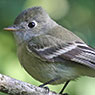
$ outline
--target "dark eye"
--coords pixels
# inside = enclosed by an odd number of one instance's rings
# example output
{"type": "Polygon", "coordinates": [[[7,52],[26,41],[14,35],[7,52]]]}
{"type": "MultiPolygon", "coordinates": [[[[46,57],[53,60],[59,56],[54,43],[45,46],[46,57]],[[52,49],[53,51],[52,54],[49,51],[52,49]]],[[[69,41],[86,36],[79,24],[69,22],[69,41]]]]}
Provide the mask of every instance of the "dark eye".
{"type": "Polygon", "coordinates": [[[31,28],[36,27],[37,26],[37,22],[33,20],[32,22],[29,22],[28,27],[31,28]]]}
{"type": "Polygon", "coordinates": [[[31,28],[35,27],[35,22],[30,22],[28,25],[29,28],[31,28]]]}

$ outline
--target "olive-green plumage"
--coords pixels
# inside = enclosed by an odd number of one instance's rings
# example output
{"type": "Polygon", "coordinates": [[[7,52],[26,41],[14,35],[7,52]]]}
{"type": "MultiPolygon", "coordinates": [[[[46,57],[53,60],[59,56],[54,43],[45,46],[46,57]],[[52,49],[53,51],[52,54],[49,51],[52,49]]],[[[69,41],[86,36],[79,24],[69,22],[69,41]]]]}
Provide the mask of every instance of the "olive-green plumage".
{"type": "MultiPolygon", "coordinates": [[[[69,80],[73,80],[81,76],[88,76],[95,77],[95,50],[90,47],[77,36],[70,31],[59,25],[54,21],[50,18],[43,8],[39,7],[35,7],[24,10],[18,17],[17,15],[17,17],[12,28],[11,29],[15,31],[13,32],[16,39],[17,45],[18,54],[19,60],[20,62],[27,72],[37,80],[44,83],[50,80],[58,78],[56,79],[59,79],[55,81],[50,84],[59,84],[64,83],[64,82],[69,80]]],[[[8,30],[8,29],[9,28],[5,29],[8,30]]]]}

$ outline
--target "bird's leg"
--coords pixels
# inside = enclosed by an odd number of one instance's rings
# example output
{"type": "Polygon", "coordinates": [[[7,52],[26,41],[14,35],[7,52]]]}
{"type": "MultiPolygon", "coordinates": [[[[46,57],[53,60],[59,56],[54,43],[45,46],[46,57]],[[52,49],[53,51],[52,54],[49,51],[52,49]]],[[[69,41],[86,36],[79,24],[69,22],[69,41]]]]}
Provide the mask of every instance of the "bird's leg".
{"type": "Polygon", "coordinates": [[[41,85],[39,85],[39,87],[43,87],[48,84],[50,84],[54,82],[60,78],[56,78],[54,79],[53,79],[41,85]]]}
{"type": "Polygon", "coordinates": [[[60,78],[56,78],[54,79],[53,79],[41,85],[39,85],[39,87],[43,87],[49,91],[49,88],[48,87],[44,87],[45,85],[50,84],[53,82],[54,82],[60,78]]]}
{"type": "Polygon", "coordinates": [[[71,80],[68,80],[63,87],[59,94],[65,95],[69,95],[66,93],[62,94],[64,90],[67,86],[70,81],[71,80]]]}

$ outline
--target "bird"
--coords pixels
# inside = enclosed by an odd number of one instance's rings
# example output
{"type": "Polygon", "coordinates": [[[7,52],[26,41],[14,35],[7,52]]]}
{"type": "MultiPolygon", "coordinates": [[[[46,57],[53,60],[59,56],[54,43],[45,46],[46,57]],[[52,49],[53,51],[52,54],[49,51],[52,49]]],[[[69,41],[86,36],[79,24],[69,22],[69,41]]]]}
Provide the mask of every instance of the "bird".
{"type": "Polygon", "coordinates": [[[71,80],[73,81],[78,78],[82,76],[84,76],[95,77],[95,49],[86,44],[83,40],[76,35],[74,33],[60,25],[55,22],[42,7],[38,6],[33,6],[35,7],[29,8],[21,12],[16,18],[13,25],[4,29],[4,30],[11,31],[12,31],[14,36],[16,40],[17,48],[17,52],[19,60],[21,64],[28,73],[35,79],[43,83],[43,84],[40,85],[40,87],[44,87],[45,85],[49,84],[53,85],[62,84],[65,82],[66,82],[63,88],[60,92],[61,95],[68,84],[71,80]]]}

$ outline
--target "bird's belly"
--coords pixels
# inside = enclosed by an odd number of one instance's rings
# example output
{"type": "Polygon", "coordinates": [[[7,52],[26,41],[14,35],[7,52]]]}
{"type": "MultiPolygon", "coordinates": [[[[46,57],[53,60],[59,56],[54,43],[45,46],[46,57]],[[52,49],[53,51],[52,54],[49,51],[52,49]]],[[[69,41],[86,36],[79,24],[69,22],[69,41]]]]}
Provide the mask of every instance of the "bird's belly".
{"type": "Polygon", "coordinates": [[[56,81],[52,84],[59,84],[64,82],[70,79],[75,79],[73,78],[77,77],[77,75],[75,71],[70,67],[63,65],[65,64],[55,63],[48,63],[44,61],[41,61],[41,60],[37,58],[31,53],[31,55],[28,54],[24,52],[22,53],[18,52],[21,54],[19,54],[19,58],[20,62],[25,69],[32,77],[41,82],[44,83],[52,79],[58,78],[60,79],[56,81]]]}
{"type": "Polygon", "coordinates": [[[74,72],[72,68],[68,67],[67,67],[64,65],[56,63],[51,63],[41,62],[37,59],[33,58],[35,59],[30,58],[32,59],[28,59],[28,63],[25,59],[24,57],[22,64],[25,69],[32,77],[41,82],[44,83],[50,80],[58,78],[60,80],[56,80],[53,84],[59,84],[63,83],[68,80],[74,79],[79,76],[78,75],[75,71],[74,72]]]}

